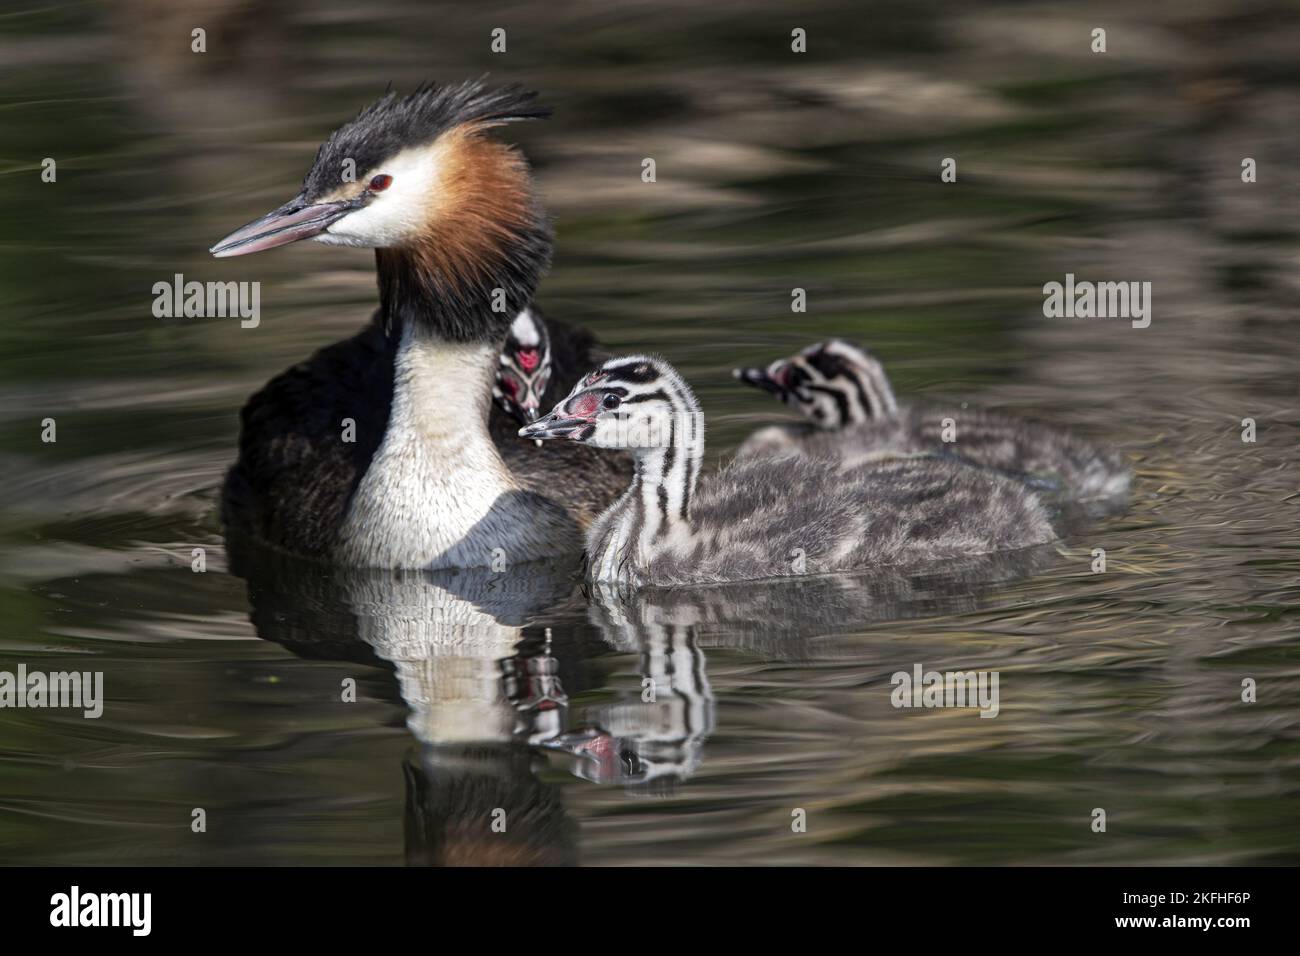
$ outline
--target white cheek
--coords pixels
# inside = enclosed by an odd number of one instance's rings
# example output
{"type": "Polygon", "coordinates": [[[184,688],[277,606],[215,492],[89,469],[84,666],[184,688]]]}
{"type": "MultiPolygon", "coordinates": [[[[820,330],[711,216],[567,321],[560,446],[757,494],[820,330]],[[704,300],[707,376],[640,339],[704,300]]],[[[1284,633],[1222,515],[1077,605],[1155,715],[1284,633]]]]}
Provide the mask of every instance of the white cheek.
{"type": "Polygon", "coordinates": [[[597,420],[595,429],[589,443],[601,448],[621,448],[628,447],[629,432],[624,425],[603,417],[597,420]]]}
{"type": "Polygon", "coordinates": [[[412,210],[392,201],[386,193],[377,197],[367,206],[352,213],[330,226],[327,232],[317,238],[324,243],[372,247],[386,247],[399,244],[418,233],[422,224],[421,217],[412,214],[412,210]]]}
{"type": "Polygon", "coordinates": [[[427,228],[429,213],[437,182],[438,164],[435,150],[407,150],[367,174],[368,178],[380,173],[392,176],[392,182],[388,189],[375,195],[366,206],[346,216],[330,226],[326,233],[315,238],[319,241],[328,244],[382,248],[399,245],[417,236],[427,228]]]}
{"type": "Polygon", "coordinates": [[[617,436],[617,440],[611,442],[611,447],[619,447],[650,450],[666,448],[671,442],[673,434],[673,424],[670,414],[657,409],[638,411],[629,418],[612,419],[610,423],[610,433],[617,436]]]}

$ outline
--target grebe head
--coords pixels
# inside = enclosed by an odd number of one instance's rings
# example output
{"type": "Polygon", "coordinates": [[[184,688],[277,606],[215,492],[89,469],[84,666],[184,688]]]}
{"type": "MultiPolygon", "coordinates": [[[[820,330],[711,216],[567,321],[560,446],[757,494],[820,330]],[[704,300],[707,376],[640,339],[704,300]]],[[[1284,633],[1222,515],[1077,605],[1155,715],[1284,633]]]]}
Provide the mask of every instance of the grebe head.
{"type": "Polygon", "coordinates": [[[320,148],[299,194],[279,208],[226,236],[209,250],[217,257],[244,255],[307,238],[330,244],[392,249],[419,244],[437,234],[446,239],[459,232],[506,230],[525,211],[520,189],[527,189],[527,168],[516,151],[483,135],[485,130],[511,121],[546,117],[550,112],[536,103],[536,94],[516,87],[489,90],[478,80],[455,85],[424,85],[403,98],[389,92],[330,135],[320,148]],[[492,189],[504,189],[509,195],[492,198],[492,189]]]}
{"type": "Polygon", "coordinates": [[[382,307],[390,323],[426,325],[443,338],[455,341],[498,341],[504,337],[510,318],[526,307],[551,258],[552,228],[536,197],[528,164],[518,150],[487,135],[489,130],[504,123],[547,116],[550,112],[536,103],[536,94],[514,87],[490,90],[477,80],[450,86],[423,86],[407,96],[385,95],[335,132],[323,143],[298,195],[279,208],[231,233],[210,249],[215,257],[254,253],[306,238],[329,244],[375,248],[382,307]]]}
{"type": "Polygon", "coordinates": [[[551,355],[549,334],[541,317],[530,308],[526,308],[517,315],[510,327],[501,353],[493,387],[493,395],[499,406],[522,425],[535,421],[541,413],[541,401],[551,377],[551,355]]]}
{"type": "Polygon", "coordinates": [[[765,368],[736,369],[733,373],[738,380],[771,393],[783,402],[799,411],[818,427],[831,430],[887,416],[897,411],[897,403],[881,363],[864,349],[843,340],[834,339],[808,347],[792,357],[775,361],[765,368]]]}
{"type": "Polygon", "coordinates": [[[630,449],[636,454],[703,441],[703,418],[692,391],[670,365],[661,359],[645,356],[629,356],[610,360],[581,380],[567,397],[547,415],[520,430],[520,437],[539,439],[567,439],[603,448],[630,449]]]}

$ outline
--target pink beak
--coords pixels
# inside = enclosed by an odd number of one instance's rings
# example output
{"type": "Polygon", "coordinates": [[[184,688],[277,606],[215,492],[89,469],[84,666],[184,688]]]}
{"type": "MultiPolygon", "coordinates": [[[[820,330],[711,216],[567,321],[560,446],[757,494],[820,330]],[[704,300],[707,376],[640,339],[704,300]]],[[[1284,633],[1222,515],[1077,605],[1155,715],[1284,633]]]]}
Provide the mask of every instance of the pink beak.
{"type": "Polygon", "coordinates": [[[300,196],[269,213],[237,229],[211,247],[210,252],[217,258],[238,256],[262,251],[321,234],[332,224],[363,204],[366,193],[357,199],[330,203],[306,204],[300,196]]]}

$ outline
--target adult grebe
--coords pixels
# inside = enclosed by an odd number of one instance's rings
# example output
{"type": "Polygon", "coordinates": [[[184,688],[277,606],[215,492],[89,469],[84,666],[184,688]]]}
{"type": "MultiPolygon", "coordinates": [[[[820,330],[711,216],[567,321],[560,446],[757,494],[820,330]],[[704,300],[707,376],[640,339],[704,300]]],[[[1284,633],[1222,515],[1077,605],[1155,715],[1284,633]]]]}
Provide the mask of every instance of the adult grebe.
{"type": "Polygon", "coordinates": [[[502,123],[548,116],[532,92],[471,83],[422,87],[405,97],[386,94],[323,143],[297,197],[228,236],[211,248],[216,257],[250,254],[302,239],[375,249],[381,307],[367,328],[276,377],[251,399],[242,411],[239,457],[223,488],[223,518],[228,528],[297,552],[351,565],[423,568],[464,567],[541,558],[580,550],[582,529],[626,483],[627,465],[591,453],[556,455],[514,438],[495,444],[487,428],[494,376],[511,321],[527,308],[551,256],[552,228],[536,198],[527,162],[518,151],[487,134],[502,123]]]}

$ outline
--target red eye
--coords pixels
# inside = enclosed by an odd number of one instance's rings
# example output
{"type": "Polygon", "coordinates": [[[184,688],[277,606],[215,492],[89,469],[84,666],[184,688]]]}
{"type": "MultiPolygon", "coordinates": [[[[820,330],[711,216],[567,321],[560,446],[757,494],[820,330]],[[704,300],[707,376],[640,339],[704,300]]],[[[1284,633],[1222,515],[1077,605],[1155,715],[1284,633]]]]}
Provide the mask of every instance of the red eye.
{"type": "Polygon", "coordinates": [[[379,192],[387,189],[392,184],[392,176],[385,174],[381,174],[373,177],[368,185],[371,192],[379,192]]]}

